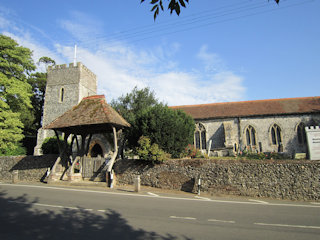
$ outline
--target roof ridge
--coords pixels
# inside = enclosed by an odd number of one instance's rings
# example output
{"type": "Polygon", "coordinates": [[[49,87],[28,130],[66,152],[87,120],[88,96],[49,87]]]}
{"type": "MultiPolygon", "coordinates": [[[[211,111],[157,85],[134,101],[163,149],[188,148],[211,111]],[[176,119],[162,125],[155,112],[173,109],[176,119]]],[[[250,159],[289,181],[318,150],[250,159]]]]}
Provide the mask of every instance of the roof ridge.
{"type": "Polygon", "coordinates": [[[218,102],[212,103],[196,104],[192,105],[192,104],[188,105],[184,105],[168,106],[171,108],[190,107],[194,107],[209,106],[215,105],[232,104],[244,103],[255,102],[265,102],[289,100],[296,100],[316,98],[320,98],[320,96],[312,96],[310,97],[305,97],[287,98],[269,99],[251,100],[238,101],[228,102],[218,102]]]}
{"type": "Polygon", "coordinates": [[[82,100],[91,99],[96,99],[105,98],[105,95],[101,94],[103,95],[94,95],[88,96],[83,98],[82,100]]]}

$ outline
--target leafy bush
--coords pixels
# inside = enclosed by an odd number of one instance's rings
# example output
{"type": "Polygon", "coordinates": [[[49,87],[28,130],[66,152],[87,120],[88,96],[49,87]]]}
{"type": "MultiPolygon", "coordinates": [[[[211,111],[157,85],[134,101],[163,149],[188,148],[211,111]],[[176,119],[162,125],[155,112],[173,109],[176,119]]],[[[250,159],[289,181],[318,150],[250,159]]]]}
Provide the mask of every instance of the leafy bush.
{"type": "Polygon", "coordinates": [[[126,119],[128,123],[130,123],[131,127],[124,129],[124,136],[127,141],[127,146],[133,150],[138,146],[138,141],[142,134],[140,127],[137,123],[138,118],[140,117],[142,113],[151,107],[155,106],[159,102],[155,97],[155,93],[148,88],[140,89],[136,87],[131,91],[132,92],[122,96],[115,100],[112,100],[110,104],[120,115],[126,119]]]}
{"type": "Polygon", "coordinates": [[[20,144],[19,144],[14,147],[16,148],[8,148],[1,152],[0,155],[1,156],[17,156],[26,155],[27,151],[25,147],[24,147],[20,144]]]}
{"type": "Polygon", "coordinates": [[[158,162],[162,162],[170,158],[170,155],[166,153],[161,149],[160,149],[158,145],[154,143],[152,145],[150,139],[147,137],[143,136],[139,138],[138,145],[140,145],[136,148],[136,152],[140,159],[141,160],[148,161],[152,161],[153,163],[158,162]]]}
{"type": "MultiPolygon", "coordinates": [[[[56,137],[47,137],[43,142],[42,147],[41,145],[42,153],[45,154],[59,154],[59,149],[57,139],[56,137]]],[[[64,139],[60,138],[61,141],[64,141],[62,140],[64,139]]]]}
{"type": "Polygon", "coordinates": [[[131,127],[124,130],[124,135],[127,141],[127,146],[133,150],[138,146],[138,141],[141,136],[146,136],[150,138],[151,143],[155,143],[166,152],[171,154],[173,157],[178,158],[188,144],[193,142],[193,137],[195,124],[193,119],[180,110],[169,109],[166,105],[159,103],[155,96],[155,94],[147,88],[139,90],[136,86],[131,93],[121,97],[117,100],[112,100],[111,105],[118,112],[131,124],[131,127]]]}
{"type": "Polygon", "coordinates": [[[178,158],[184,150],[187,145],[193,142],[195,124],[191,116],[188,115],[182,111],[178,110],[171,109],[164,105],[159,104],[143,112],[137,121],[137,125],[141,131],[140,136],[148,136],[152,143],[158,144],[160,148],[166,152],[171,154],[173,158],[178,158]]]}
{"type": "Polygon", "coordinates": [[[181,157],[185,157],[198,158],[208,158],[207,154],[203,154],[200,150],[194,147],[194,145],[188,144],[188,145],[185,149],[183,153],[182,152],[181,157]]]}

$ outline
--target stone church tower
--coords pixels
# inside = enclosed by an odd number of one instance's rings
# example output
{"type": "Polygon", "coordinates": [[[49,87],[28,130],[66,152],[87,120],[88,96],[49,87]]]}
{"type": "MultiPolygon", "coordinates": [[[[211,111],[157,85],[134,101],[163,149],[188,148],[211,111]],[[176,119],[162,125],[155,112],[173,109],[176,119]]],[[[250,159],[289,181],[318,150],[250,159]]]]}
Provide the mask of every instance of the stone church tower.
{"type": "MultiPolygon", "coordinates": [[[[45,126],[74,106],[78,104],[83,98],[92,95],[96,95],[97,89],[97,84],[96,75],[81,63],[79,61],[75,66],[72,62],[68,66],[65,64],[48,68],[46,89],[42,125],[45,126]]],[[[34,155],[42,155],[41,146],[45,138],[54,136],[54,132],[50,130],[45,130],[41,128],[38,131],[37,140],[37,144],[34,150],[34,155]]]]}

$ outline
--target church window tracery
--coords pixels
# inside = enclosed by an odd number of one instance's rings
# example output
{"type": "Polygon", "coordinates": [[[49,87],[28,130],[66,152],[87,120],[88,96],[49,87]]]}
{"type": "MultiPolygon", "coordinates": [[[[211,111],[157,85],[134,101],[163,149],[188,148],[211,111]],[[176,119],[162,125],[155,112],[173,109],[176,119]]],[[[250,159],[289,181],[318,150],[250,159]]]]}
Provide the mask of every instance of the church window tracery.
{"type": "Polygon", "coordinates": [[[304,123],[300,123],[297,127],[297,131],[298,143],[301,144],[306,144],[306,140],[305,125],[304,123]]]}
{"type": "Polygon", "coordinates": [[[282,142],[282,136],[281,129],[277,124],[273,124],[275,125],[272,125],[270,133],[271,133],[271,141],[272,145],[274,145],[278,146],[278,152],[282,152],[283,151],[282,147],[283,149],[282,142]]]}
{"type": "Polygon", "coordinates": [[[246,128],[245,132],[246,138],[246,142],[247,148],[251,150],[256,148],[256,132],[255,128],[250,125],[246,128]]]}
{"type": "Polygon", "coordinates": [[[206,149],[206,130],[203,124],[199,123],[195,125],[197,126],[196,127],[194,137],[194,143],[196,148],[199,149],[206,149]]]}

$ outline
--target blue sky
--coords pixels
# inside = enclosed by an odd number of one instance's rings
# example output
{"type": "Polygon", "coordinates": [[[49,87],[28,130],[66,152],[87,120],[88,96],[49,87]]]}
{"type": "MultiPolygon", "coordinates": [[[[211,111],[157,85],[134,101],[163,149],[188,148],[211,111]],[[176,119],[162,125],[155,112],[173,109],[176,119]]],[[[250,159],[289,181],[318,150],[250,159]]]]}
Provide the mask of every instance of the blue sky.
{"type": "Polygon", "coordinates": [[[273,0],[191,0],[186,9],[182,9],[181,16],[170,15],[168,11],[162,12],[154,23],[149,0],[140,5],[140,0],[103,0],[85,1],[79,0],[49,1],[31,0],[27,1],[15,0],[1,0],[0,5],[0,32],[10,36],[20,44],[33,50],[35,62],[44,55],[53,58],[59,64],[73,62],[74,45],[77,44],[77,60],[82,62],[98,76],[98,93],[106,95],[107,102],[129,92],[136,86],[140,88],[148,87],[155,92],[158,99],[170,105],[179,105],[294,97],[319,96],[320,82],[320,0],[281,0],[278,6],[273,0]]]}

